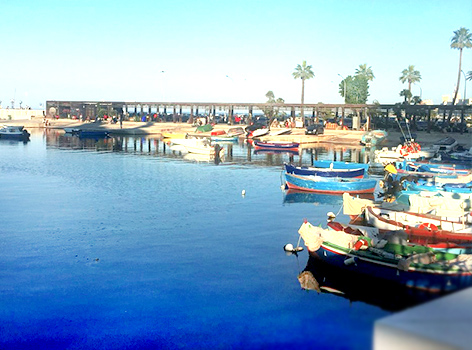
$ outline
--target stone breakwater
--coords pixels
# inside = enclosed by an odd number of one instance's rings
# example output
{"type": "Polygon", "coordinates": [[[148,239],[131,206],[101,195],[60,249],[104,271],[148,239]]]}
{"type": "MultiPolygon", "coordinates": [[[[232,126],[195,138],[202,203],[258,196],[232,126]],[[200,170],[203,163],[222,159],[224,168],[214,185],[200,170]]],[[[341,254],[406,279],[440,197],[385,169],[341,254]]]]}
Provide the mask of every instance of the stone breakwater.
{"type": "MultiPolygon", "coordinates": [[[[121,128],[119,123],[113,124],[102,122],[93,122],[87,123],[66,119],[51,120],[49,125],[45,126],[42,119],[30,120],[15,120],[1,121],[0,124],[23,125],[26,129],[32,128],[62,129],[71,127],[92,130],[108,130],[110,133],[118,135],[154,135],[159,136],[164,132],[183,132],[191,134],[195,133],[196,127],[186,123],[137,122],[124,121],[121,128]]],[[[362,131],[340,130],[325,130],[324,134],[319,136],[311,135],[305,135],[305,128],[293,128],[291,134],[269,137],[264,137],[264,139],[298,142],[302,144],[306,144],[327,143],[352,146],[358,145],[364,132],[362,131]]],[[[449,133],[433,132],[429,133],[422,131],[416,133],[418,142],[423,146],[427,146],[447,136],[451,136],[466,148],[472,147],[472,133],[449,133]]],[[[402,133],[397,131],[389,131],[388,137],[384,142],[383,146],[395,146],[399,144],[402,133]]],[[[234,127],[244,127],[247,125],[237,125],[217,124],[213,129],[223,130],[227,130],[234,127]]],[[[210,135],[210,133],[200,135],[210,135]]]]}

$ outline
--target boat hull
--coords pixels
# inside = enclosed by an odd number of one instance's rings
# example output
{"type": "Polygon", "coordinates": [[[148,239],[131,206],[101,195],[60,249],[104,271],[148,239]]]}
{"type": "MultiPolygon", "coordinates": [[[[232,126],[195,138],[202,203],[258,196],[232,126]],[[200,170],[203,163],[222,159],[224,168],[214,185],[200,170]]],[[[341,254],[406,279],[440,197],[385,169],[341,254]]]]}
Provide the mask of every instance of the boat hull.
{"type": "Polygon", "coordinates": [[[377,260],[367,257],[362,257],[358,254],[352,254],[333,245],[323,243],[317,252],[317,256],[327,263],[343,269],[393,282],[410,288],[414,288],[431,292],[449,292],[470,286],[472,283],[472,273],[439,271],[430,271],[410,268],[408,271],[399,270],[396,262],[390,262],[377,260]],[[346,264],[345,261],[350,258],[353,258],[353,264],[346,264]]]}
{"type": "Polygon", "coordinates": [[[324,178],[309,176],[302,176],[285,173],[285,180],[287,188],[292,189],[308,191],[331,194],[341,194],[346,192],[352,194],[369,193],[373,193],[377,184],[377,180],[373,179],[352,179],[330,178],[325,178],[325,180],[320,180],[324,178]]]}
{"type": "Polygon", "coordinates": [[[293,142],[270,142],[254,141],[253,144],[256,150],[283,150],[294,151],[298,151],[299,145],[299,143],[293,142]]]}

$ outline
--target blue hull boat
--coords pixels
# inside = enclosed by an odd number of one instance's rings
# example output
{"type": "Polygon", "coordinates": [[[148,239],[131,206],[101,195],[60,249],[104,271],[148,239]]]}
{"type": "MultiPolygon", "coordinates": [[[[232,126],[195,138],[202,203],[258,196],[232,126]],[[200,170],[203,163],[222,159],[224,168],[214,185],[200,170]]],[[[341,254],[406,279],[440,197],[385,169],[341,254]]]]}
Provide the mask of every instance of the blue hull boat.
{"type": "Polygon", "coordinates": [[[403,186],[406,190],[415,191],[430,191],[434,192],[441,191],[457,193],[464,193],[462,194],[472,193],[472,184],[459,184],[449,183],[438,185],[433,184],[435,183],[429,183],[425,182],[423,183],[419,183],[411,181],[405,181],[403,186]]]}
{"type": "Polygon", "coordinates": [[[377,180],[373,179],[357,179],[335,178],[328,178],[316,176],[303,176],[285,173],[285,184],[288,189],[292,189],[315,192],[331,194],[342,194],[346,192],[352,194],[369,193],[373,193],[377,184],[377,180]]]}
{"type": "Polygon", "coordinates": [[[366,175],[366,171],[364,167],[349,169],[337,169],[327,168],[305,167],[298,167],[290,164],[284,163],[285,173],[300,175],[309,175],[325,177],[331,177],[354,178],[362,178],[366,175]]]}

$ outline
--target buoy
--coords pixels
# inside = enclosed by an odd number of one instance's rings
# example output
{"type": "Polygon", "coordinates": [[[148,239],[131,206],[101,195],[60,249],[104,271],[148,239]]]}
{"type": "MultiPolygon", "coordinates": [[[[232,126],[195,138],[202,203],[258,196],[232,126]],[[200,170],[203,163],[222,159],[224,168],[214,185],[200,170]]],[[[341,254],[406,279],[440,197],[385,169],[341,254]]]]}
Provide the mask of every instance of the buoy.
{"type": "Polygon", "coordinates": [[[328,212],[327,215],[328,221],[331,221],[335,219],[336,217],[336,215],[332,212],[328,212]]]}
{"type": "Polygon", "coordinates": [[[284,250],[287,251],[293,251],[294,249],[293,245],[289,243],[288,245],[287,243],[284,247],[284,250]]]}
{"type": "Polygon", "coordinates": [[[285,245],[284,248],[285,251],[291,253],[296,253],[302,251],[303,251],[304,248],[300,246],[295,247],[291,244],[289,243],[285,245]]]}
{"type": "Polygon", "coordinates": [[[245,196],[246,192],[244,189],[243,189],[241,193],[242,196],[245,196]]]}

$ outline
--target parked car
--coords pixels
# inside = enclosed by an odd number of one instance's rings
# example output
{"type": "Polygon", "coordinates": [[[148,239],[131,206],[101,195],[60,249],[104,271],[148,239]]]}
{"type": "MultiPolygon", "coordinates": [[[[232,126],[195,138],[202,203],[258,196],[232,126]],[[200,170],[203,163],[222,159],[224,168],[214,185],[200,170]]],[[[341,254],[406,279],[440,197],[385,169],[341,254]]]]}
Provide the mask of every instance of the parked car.
{"type": "Polygon", "coordinates": [[[308,125],[306,128],[305,134],[308,135],[315,135],[324,134],[324,127],[323,123],[313,123],[315,124],[308,125]]]}

